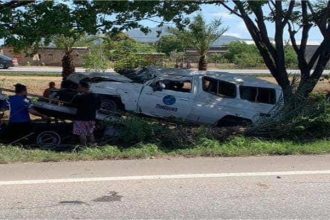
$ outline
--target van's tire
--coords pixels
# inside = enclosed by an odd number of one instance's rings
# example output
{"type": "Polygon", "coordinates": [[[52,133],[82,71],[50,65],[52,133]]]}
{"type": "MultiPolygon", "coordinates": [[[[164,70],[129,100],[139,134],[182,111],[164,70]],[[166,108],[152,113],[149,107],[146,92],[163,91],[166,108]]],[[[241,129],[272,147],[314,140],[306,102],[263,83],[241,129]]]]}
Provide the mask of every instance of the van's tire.
{"type": "Polygon", "coordinates": [[[217,126],[218,127],[226,127],[243,126],[248,126],[252,124],[252,121],[249,119],[233,116],[226,116],[224,117],[218,121],[217,126]]]}
{"type": "Polygon", "coordinates": [[[100,110],[106,112],[118,112],[120,110],[118,102],[114,99],[106,97],[104,98],[102,98],[101,101],[100,110]]]}
{"type": "Polygon", "coordinates": [[[125,111],[125,107],[123,103],[122,102],[120,97],[104,96],[99,97],[101,98],[100,112],[102,112],[106,114],[117,113],[121,113],[125,111]]]}

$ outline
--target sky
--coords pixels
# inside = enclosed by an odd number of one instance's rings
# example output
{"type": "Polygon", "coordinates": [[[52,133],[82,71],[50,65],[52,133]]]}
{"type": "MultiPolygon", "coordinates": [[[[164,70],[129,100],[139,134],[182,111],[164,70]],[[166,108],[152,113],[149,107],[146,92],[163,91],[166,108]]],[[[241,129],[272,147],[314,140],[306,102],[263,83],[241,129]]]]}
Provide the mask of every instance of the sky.
{"type": "MultiPolygon", "coordinates": [[[[226,35],[230,35],[245,39],[251,39],[251,36],[250,36],[242,19],[234,15],[229,13],[228,10],[223,7],[211,5],[206,5],[202,7],[202,11],[201,12],[204,16],[209,22],[213,20],[214,19],[222,18],[223,24],[229,27],[229,29],[226,33],[226,35]]],[[[309,41],[317,43],[316,42],[320,43],[322,41],[323,37],[317,28],[313,27],[310,31],[309,41]]],[[[268,33],[270,37],[274,37],[275,24],[268,22],[266,24],[268,29],[269,33],[268,33]]],[[[285,31],[285,39],[289,39],[289,36],[287,31],[285,31]]],[[[297,36],[301,35],[301,32],[297,32],[297,36]]],[[[301,38],[297,37],[297,40],[301,38]]]]}
{"type": "MultiPolygon", "coordinates": [[[[224,7],[213,5],[203,5],[200,12],[196,12],[188,17],[194,17],[197,13],[201,13],[208,23],[215,19],[221,18],[224,26],[229,28],[227,32],[223,35],[228,35],[236,37],[243,39],[252,39],[242,19],[232,14],[226,9],[224,7]]],[[[313,27],[310,31],[309,39],[309,43],[318,44],[322,41],[323,37],[317,28],[313,27]]],[[[274,37],[274,23],[266,22],[267,27],[268,31],[269,37],[274,37]]],[[[155,22],[146,21],[142,23],[150,27],[154,27],[159,24],[155,22]]],[[[284,36],[285,40],[289,40],[289,35],[286,30],[284,36]]],[[[298,32],[296,38],[299,40],[302,32],[298,32]]]]}
{"type": "MultiPolygon", "coordinates": [[[[252,39],[248,32],[242,19],[230,13],[223,7],[212,5],[203,5],[200,12],[197,12],[189,16],[191,17],[197,14],[197,13],[201,13],[203,15],[207,22],[211,22],[212,20],[222,18],[223,24],[229,28],[225,35],[233,36],[244,39],[252,39]]],[[[323,38],[317,28],[313,27],[310,31],[309,44],[317,44],[321,42],[323,38]]],[[[269,31],[269,36],[274,38],[274,24],[268,22],[266,24],[269,31]]],[[[149,27],[154,27],[158,25],[158,23],[150,21],[143,21],[142,24],[149,27]]],[[[284,38],[287,40],[290,38],[286,30],[284,38]]],[[[297,39],[300,39],[299,36],[302,32],[298,32],[297,39]]],[[[3,40],[0,39],[0,45],[3,45],[3,40]]]]}

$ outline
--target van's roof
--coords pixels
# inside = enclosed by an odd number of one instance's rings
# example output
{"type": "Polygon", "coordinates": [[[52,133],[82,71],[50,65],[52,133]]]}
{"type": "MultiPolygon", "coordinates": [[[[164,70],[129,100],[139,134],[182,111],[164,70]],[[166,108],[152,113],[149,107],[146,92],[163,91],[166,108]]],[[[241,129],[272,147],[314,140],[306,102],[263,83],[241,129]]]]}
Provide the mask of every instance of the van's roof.
{"type": "Polygon", "coordinates": [[[280,88],[279,86],[275,84],[258,78],[254,76],[241,74],[235,74],[226,72],[216,71],[197,71],[182,69],[157,69],[158,74],[155,75],[165,77],[169,76],[170,77],[178,76],[177,77],[202,76],[205,76],[225,81],[241,85],[250,86],[272,88],[280,88]]]}
{"type": "Polygon", "coordinates": [[[68,80],[78,84],[81,80],[88,78],[90,79],[97,78],[102,78],[105,80],[123,82],[131,82],[133,81],[124,76],[118,74],[114,72],[103,72],[105,73],[95,72],[88,73],[84,72],[78,72],[74,74],[71,74],[68,78],[68,80]]]}

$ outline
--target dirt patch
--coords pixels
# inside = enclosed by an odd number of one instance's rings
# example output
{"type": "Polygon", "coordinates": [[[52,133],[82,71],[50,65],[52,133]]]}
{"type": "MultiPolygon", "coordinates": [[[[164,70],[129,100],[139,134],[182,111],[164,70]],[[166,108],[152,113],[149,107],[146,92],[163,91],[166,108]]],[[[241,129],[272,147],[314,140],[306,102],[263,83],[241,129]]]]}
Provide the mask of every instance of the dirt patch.
{"type": "Polygon", "coordinates": [[[13,89],[16,83],[20,83],[26,85],[28,88],[29,93],[33,94],[42,95],[43,91],[48,87],[48,83],[52,81],[54,81],[55,82],[57,87],[59,87],[62,79],[61,77],[51,76],[44,77],[42,76],[0,76],[0,87],[9,89],[13,89]]]}

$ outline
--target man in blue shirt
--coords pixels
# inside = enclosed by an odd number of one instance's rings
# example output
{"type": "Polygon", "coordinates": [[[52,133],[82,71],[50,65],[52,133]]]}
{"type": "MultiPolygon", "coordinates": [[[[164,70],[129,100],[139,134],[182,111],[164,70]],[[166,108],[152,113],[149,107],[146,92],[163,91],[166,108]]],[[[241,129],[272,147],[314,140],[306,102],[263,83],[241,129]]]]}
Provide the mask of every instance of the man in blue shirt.
{"type": "Polygon", "coordinates": [[[16,138],[20,138],[25,135],[32,131],[30,113],[37,116],[41,117],[44,119],[48,119],[47,116],[40,113],[31,107],[30,101],[27,97],[27,89],[25,85],[19,84],[15,84],[15,95],[10,97],[8,100],[8,105],[10,113],[9,122],[7,129],[6,135],[5,139],[11,140],[16,138]]]}

